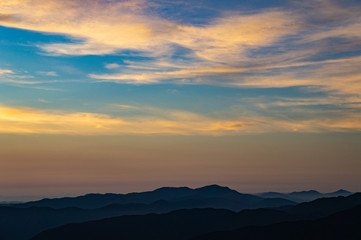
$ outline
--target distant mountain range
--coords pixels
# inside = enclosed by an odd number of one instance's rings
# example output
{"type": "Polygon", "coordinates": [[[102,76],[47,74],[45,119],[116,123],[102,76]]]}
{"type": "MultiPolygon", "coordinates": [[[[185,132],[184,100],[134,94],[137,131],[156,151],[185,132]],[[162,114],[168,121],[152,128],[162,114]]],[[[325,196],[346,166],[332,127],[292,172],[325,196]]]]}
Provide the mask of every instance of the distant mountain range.
{"type": "Polygon", "coordinates": [[[334,192],[328,193],[321,193],[317,191],[313,190],[307,191],[303,191],[287,193],[272,192],[268,192],[257,194],[259,196],[265,198],[281,198],[300,203],[301,202],[311,201],[319,198],[326,197],[349,196],[348,195],[352,194],[352,193],[346,190],[341,189],[339,190],[334,192]]]}
{"type": "MultiPolygon", "coordinates": [[[[51,199],[46,199],[13,205],[17,207],[38,207],[61,208],[76,207],[84,209],[88,209],[104,207],[111,204],[127,204],[131,203],[146,204],[150,204],[160,200],[175,202],[194,201],[203,201],[207,199],[205,207],[224,208],[237,211],[242,209],[263,207],[264,206],[280,205],[277,201],[270,201],[262,197],[249,194],[243,194],[229,188],[216,185],[210,185],[204,187],[193,189],[186,187],[180,187],[176,188],[172,187],[166,187],[157,189],[153,191],[136,193],[122,194],[89,194],[82,196],[71,198],[71,197],[51,199]]],[[[280,199],[281,205],[287,204],[295,204],[292,200],[280,199]]]]}
{"type": "Polygon", "coordinates": [[[345,190],[339,190],[335,192],[322,194],[314,190],[288,193],[269,192],[257,194],[248,194],[240,193],[227,187],[215,185],[210,185],[204,187],[193,189],[186,187],[164,187],[151,191],[135,193],[121,194],[108,193],[106,194],[89,194],[77,197],[68,197],[60,198],[46,199],[11,205],[18,207],[46,207],[58,209],[58,208],[79,207],[77,208],[87,209],[104,207],[111,204],[123,204],[134,203],[151,204],[158,200],[177,201],[211,199],[217,200],[218,206],[207,206],[209,207],[230,209],[236,211],[244,209],[264,207],[273,207],[287,204],[291,205],[302,202],[316,200],[314,199],[325,197],[347,196],[352,193],[345,190]],[[222,199],[227,199],[227,204],[222,205],[222,199]],[[230,205],[233,201],[233,207],[230,205]]]}
{"type": "MultiPolygon", "coordinates": [[[[175,210],[184,210],[197,208],[202,209],[209,208],[209,212],[215,209],[224,209],[233,211],[232,213],[246,209],[273,208],[284,216],[284,213],[297,216],[297,219],[307,219],[311,218],[301,210],[291,207],[298,203],[285,198],[273,197],[264,197],[248,194],[243,194],[229,188],[216,185],[211,185],[194,189],[186,187],[173,188],[169,187],[160,188],[153,191],[136,193],[122,194],[89,194],[82,196],[39,200],[25,203],[9,204],[0,207],[0,239],[5,240],[9,239],[14,240],[25,240],[44,230],[70,223],[78,223],[93,220],[126,215],[142,215],[152,213],[168,213],[175,210]]],[[[278,222],[287,218],[280,219],[276,217],[272,217],[271,222],[267,221],[263,222],[266,217],[263,219],[256,218],[256,222],[269,223],[278,222]]],[[[324,213],[331,213],[335,209],[339,210],[341,208],[331,207],[318,215],[325,216],[324,213]]],[[[233,228],[240,227],[239,222],[235,221],[236,225],[228,224],[233,228]]],[[[347,196],[348,192],[339,192],[347,196]]],[[[248,217],[246,223],[252,222],[248,217]]],[[[306,212],[312,212],[311,209],[306,212]]]]}
{"type": "MultiPolygon", "coordinates": [[[[334,223],[338,223],[347,216],[353,217],[343,224],[338,231],[338,236],[345,234],[349,234],[341,228],[354,220],[358,225],[357,232],[361,226],[359,211],[361,208],[361,192],[347,197],[339,197],[319,199],[308,203],[290,207],[283,210],[267,209],[246,210],[236,213],[228,210],[206,209],[199,209],[179,210],[164,214],[151,214],[136,216],[123,216],[82,223],[69,224],[45,231],[32,238],[32,240],[56,240],[65,239],[69,240],[82,239],[92,240],[99,239],[105,239],[109,240],[118,239],[126,239],[138,240],[149,239],[166,240],[170,239],[175,240],[200,239],[204,240],[213,239],[252,239],[253,233],[264,229],[277,239],[277,231],[281,232],[284,227],[285,237],[281,239],[294,239],[291,234],[301,232],[303,227],[319,233],[318,227],[324,227],[324,232],[335,227],[334,223]],[[348,211],[344,211],[356,206],[356,212],[348,211]],[[227,232],[211,233],[216,231],[225,231],[227,232]],[[300,219],[306,219],[309,221],[300,221],[300,219]],[[331,210],[330,205],[336,206],[331,210]],[[325,219],[314,220],[323,217],[325,219]],[[269,225],[278,223],[280,225],[269,225]],[[290,229],[286,228],[291,225],[290,229]],[[338,211],[342,212],[335,214],[338,211]]],[[[269,239],[266,234],[262,235],[258,239],[269,239]]],[[[355,225],[347,230],[356,231],[355,225]]],[[[307,233],[305,237],[299,239],[308,239],[307,233]]],[[[340,239],[356,239],[354,238],[337,238],[340,239]]],[[[324,239],[315,237],[310,239],[324,239]]]]}

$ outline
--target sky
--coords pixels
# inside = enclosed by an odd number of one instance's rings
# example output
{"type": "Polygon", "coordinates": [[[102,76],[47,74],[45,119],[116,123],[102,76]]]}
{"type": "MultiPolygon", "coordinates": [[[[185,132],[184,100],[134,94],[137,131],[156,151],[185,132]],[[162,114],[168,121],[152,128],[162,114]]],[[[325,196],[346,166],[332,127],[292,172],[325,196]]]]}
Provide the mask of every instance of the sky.
{"type": "Polygon", "coordinates": [[[126,192],[150,190],[162,186],[184,186],[197,187],[214,183],[228,186],[242,192],[283,191],[314,189],[326,192],[343,188],[360,192],[361,145],[361,2],[357,0],[308,0],[304,1],[232,0],[167,1],[163,0],[1,0],[0,5],[0,200],[28,199],[41,196],[75,195],[90,192],[126,192]]]}

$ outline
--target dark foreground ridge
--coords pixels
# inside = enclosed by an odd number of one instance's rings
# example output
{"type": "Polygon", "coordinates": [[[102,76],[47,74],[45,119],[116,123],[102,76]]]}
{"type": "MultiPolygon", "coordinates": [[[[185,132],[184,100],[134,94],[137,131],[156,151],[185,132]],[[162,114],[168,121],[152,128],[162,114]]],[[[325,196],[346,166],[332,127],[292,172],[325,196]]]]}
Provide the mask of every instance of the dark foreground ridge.
{"type": "Polygon", "coordinates": [[[203,236],[197,237],[191,240],[238,240],[240,239],[245,240],[262,240],[266,239],[273,240],[338,240],[342,239],[353,240],[357,240],[361,239],[361,233],[360,229],[361,225],[361,204],[359,206],[339,212],[328,217],[312,221],[306,221],[286,222],[265,226],[260,226],[246,227],[234,230],[207,234],[203,236]]]}
{"type": "MultiPolygon", "coordinates": [[[[291,237],[293,233],[293,229],[301,231],[304,227],[316,232],[321,232],[329,230],[336,234],[349,234],[344,231],[349,231],[351,235],[352,233],[360,228],[361,192],[347,197],[325,198],[291,207],[283,208],[283,210],[268,209],[246,210],[237,213],[227,210],[205,209],[200,209],[180,210],[165,214],[151,214],[140,216],[124,216],[111,218],[95,221],[67,225],[44,231],[36,236],[31,240],[84,239],[92,240],[95,239],[129,239],[136,240],[151,239],[164,240],[168,239],[179,240],[185,240],[195,238],[200,235],[209,234],[198,238],[202,239],[247,239],[253,239],[253,231],[263,231],[263,229],[267,229],[276,236],[284,228],[291,226],[289,230],[285,229],[285,239],[297,239],[291,237]],[[347,229],[345,225],[351,222],[346,221],[344,225],[341,224],[338,233],[331,229],[335,227],[335,224],[344,221],[348,216],[356,223],[347,229]],[[237,229],[237,234],[246,234],[239,238],[231,229],[237,229]],[[232,231],[230,232],[225,232],[210,234],[216,231],[232,231]],[[324,219],[316,220],[320,217],[324,219]],[[249,231],[245,233],[242,231],[249,231]]],[[[302,239],[322,239],[318,234],[318,238],[307,238],[310,236],[306,235],[302,239]]],[[[260,235],[259,239],[271,239],[264,235],[260,235]]],[[[340,239],[357,239],[355,238],[337,238],[340,239]]]]}

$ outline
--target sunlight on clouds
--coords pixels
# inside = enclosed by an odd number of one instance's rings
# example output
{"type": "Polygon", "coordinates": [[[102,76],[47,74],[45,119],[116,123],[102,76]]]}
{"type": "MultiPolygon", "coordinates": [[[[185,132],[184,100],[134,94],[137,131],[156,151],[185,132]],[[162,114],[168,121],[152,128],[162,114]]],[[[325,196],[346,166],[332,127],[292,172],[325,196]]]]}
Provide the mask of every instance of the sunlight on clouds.
{"type": "Polygon", "coordinates": [[[111,1],[106,3],[99,1],[59,1],[53,0],[44,2],[39,0],[29,1],[9,1],[5,3],[0,3],[3,12],[10,15],[18,16],[18,21],[3,21],[2,25],[6,26],[67,35],[79,41],[78,43],[55,43],[38,46],[50,54],[80,55],[105,54],[113,53],[119,50],[130,49],[148,52],[155,56],[163,54],[169,55],[172,51],[170,44],[176,44],[193,50],[196,56],[206,60],[217,61],[234,61],[245,57],[245,47],[266,46],[278,40],[285,35],[293,33],[296,26],[296,19],[291,17],[289,13],[278,11],[263,12],[250,15],[225,16],[214,21],[208,25],[202,26],[182,25],[145,13],[146,8],[150,3],[143,1],[111,1]]]}
{"type": "MultiPolygon", "coordinates": [[[[233,121],[212,119],[193,113],[170,111],[167,115],[163,110],[164,118],[149,116],[120,118],[103,114],[87,113],[66,113],[55,111],[45,111],[29,108],[20,108],[0,107],[0,132],[5,133],[36,133],[59,134],[99,135],[139,134],[154,134],[199,135],[219,135],[226,134],[227,131],[237,131],[244,125],[239,121],[233,121]]],[[[129,107],[121,104],[122,109],[129,107]]]]}
{"type": "MultiPolygon", "coordinates": [[[[217,119],[207,117],[190,112],[156,109],[158,116],[117,117],[104,114],[74,112],[76,113],[69,113],[57,111],[46,111],[30,108],[18,108],[2,106],[0,109],[0,133],[7,133],[32,134],[62,134],[85,135],[112,135],[135,134],[160,134],[183,135],[229,135],[249,133],[259,133],[279,131],[283,131],[287,132],[292,131],[312,132],[333,131],[361,131],[361,123],[359,120],[361,116],[345,116],[341,118],[329,118],[305,120],[284,120],[261,117],[246,118],[233,120],[217,119]]],[[[122,104],[120,107],[125,108],[122,104]]]]}
{"type": "MultiPolygon", "coordinates": [[[[172,21],[162,16],[155,8],[148,10],[153,3],[145,0],[105,1],[98,0],[70,1],[51,0],[47,1],[35,0],[9,0],[0,2],[1,15],[0,24],[4,26],[68,36],[71,42],[49,43],[37,45],[48,55],[100,55],[113,54],[129,50],[137,56],[145,57],[144,63],[123,59],[122,65],[115,63],[100,63],[112,73],[88,73],[87,76],[99,82],[111,82],[123,84],[156,84],[163,83],[220,85],[232,87],[255,88],[276,88],[301,87],[322,91],[328,96],[324,98],[341,96],[351,98],[357,103],[361,98],[361,75],[360,68],[361,58],[357,55],[361,45],[361,37],[360,33],[361,19],[360,15],[361,5],[353,4],[349,5],[330,0],[311,0],[291,3],[292,7],[269,8],[250,12],[234,11],[222,12],[205,23],[195,25],[172,21]],[[353,56],[347,54],[352,50],[356,51],[353,56]],[[178,48],[183,49],[181,53],[177,52],[178,48]]],[[[36,84],[37,81],[21,81],[11,79],[6,81],[21,84],[36,84]]],[[[0,75],[11,74],[11,70],[0,70],[0,75]]],[[[127,56],[132,55],[124,52],[127,56]]]]}
{"type": "Polygon", "coordinates": [[[110,64],[105,64],[105,68],[110,69],[115,69],[120,67],[122,66],[116,63],[108,63],[110,64]]]}
{"type": "Polygon", "coordinates": [[[361,57],[355,57],[309,62],[301,62],[281,64],[271,64],[263,66],[245,67],[229,67],[226,65],[215,65],[211,68],[207,67],[201,68],[192,68],[188,67],[180,70],[160,71],[143,71],[139,73],[123,74],[90,74],[89,77],[103,81],[109,81],[118,83],[143,84],[157,83],[167,81],[178,83],[183,83],[179,80],[186,79],[193,79],[193,82],[189,80],[188,84],[204,84],[219,85],[219,84],[232,86],[256,88],[279,88],[299,86],[312,87],[327,91],[332,91],[332,94],[351,94],[356,96],[361,100],[361,75],[359,67],[361,63],[361,57]],[[218,79],[223,77],[226,73],[228,77],[221,82],[218,79]]]}
{"type": "MultiPolygon", "coordinates": [[[[67,35],[83,43],[65,44],[51,44],[39,46],[50,53],[55,54],[85,55],[90,54],[106,54],[111,53],[118,49],[142,49],[147,48],[150,43],[150,38],[156,29],[151,29],[148,25],[153,21],[139,14],[140,7],[145,1],[110,1],[106,2],[100,1],[59,1],[51,0],[46,2],[38,0],[33,1],[26,0],[22,1],[8,1],[0,3],[0,9],[7,14],[16,16],[17,21],[3,21],[1,25],[37,31],[54,33],[67,35]]],[[[157,22],[158,26],[162,22],[157,22]]]]}
{"type": "Polygon", "coordinates": [[[32,85],[45,83],[49,83],[50,82],[34,81],[23,80],[9,79],[0,79],[0,83],[11,83],[23,85],[32,85]]]}
{"type": "Polygon", "coordinates": [[[144,72],[136,74],[102,74],[104,75],[90,74],[89,76],[95,79],[110,80],[113,82],[126,82],[130,84],[139,84],[156,83],[161,80],[174,79],[178,79],[191,78],[201,76],[213,76],[218,74],[227,73],[238,73],[248,71],[243,68],[233,68],[226,66],[216,66],[212,68],[205,68],[185,69],[174,71],[166,71],[160,72],[154,71],[150,72],[144,72]]]}
{"type": "Polygon", "coordinates": [[[37,71],[37,74],[47,76],[53,77],[57,77],[58,75],[56,72],[52,71],[47,72],[43,71],[37,71]]]}
{"type": "Polygon", "coordinates": [[[0,75],[7,74],[11,74],[14,72],[12,70],[4,69],[0,69],[0,75]]]}
{"type": "Polygon", "coordinates": [[[249,48],[256,48],[262,46],[268,46],[285,36],[296,32],[297,28],[296,19],[286,12],[278,11],[270,11],[250,15],[238,16],[231,16],[218,19],[209,25],[204,27],[186,26],[179,26],[180,31],[175,34],[173,42],[193,50],[198,57],[215,62],[225,62],[232,63],[245,59],[249,48]]]}
{"type": "Polygon", "coordinates": [[[361,99],[357,97],[332,96],[328,96],[326,99],[326,97],[322,98],[278,98],[274,101],[270,101],[261,103],[258,104],[259,107],[264,108],[275,106],[278,107],[284,107],[307,106],[328,105],[343,106],[347,105],[351,108],[360,108],[359,104],[361,104],[361,99]]]}
{"type": "MultiPolygon", "coordinates": [[[[13,86],[30,88],[48,90],[56,90],[58,89],[48,88],[39,85],[46,84],[55,83],[59,81],[53,80],[43,80],[35,79],[35,77],[31,75],[26,75],[20,74],[11,70],[5,69],[0,69],[0,84],[4,84],[13,86]]],[[[54,77],[58,76],[56,72],[50,72],[38,71],[36,74],[50,77],[54,77]]]]}

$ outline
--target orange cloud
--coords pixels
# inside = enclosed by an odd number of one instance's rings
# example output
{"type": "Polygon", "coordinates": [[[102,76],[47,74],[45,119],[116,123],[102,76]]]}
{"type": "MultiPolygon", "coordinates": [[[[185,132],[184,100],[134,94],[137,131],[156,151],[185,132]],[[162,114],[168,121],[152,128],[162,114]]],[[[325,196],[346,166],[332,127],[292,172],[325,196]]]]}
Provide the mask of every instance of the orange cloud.
{"type": "Polygon", "coordinates": [[[291,131],[310,132],[339,131],[361,131],[361,123],[359,120],[361,116],[346,116],[335,118],[329,118],[305,120],[285,120],[263,117],[251,117],[236,119],[216,119],[189,112],[179,111],[173,111],[158,109],[148,109],[156,112],[157,118],[151,115],[130,117],[117,117],[104,114],[75,112],[76,113],[69,113],[57,111],[46,111],[30,108],[22,108],[6,107],[0,107],[0,133],[7,133],[32,134],[61,134],[84,135],[113,135],[136,134],[160,134],[183,135],[229,135],[249,133],[259,133],[280,131],[287,132],[291,131]]]}
{"type": "Polygon", "coordinates": [[[153,55],[168,55],[171,50],[171,45],[177,44],[193,50],[196,56],[202,59],[213,61],[226,61],[237,60],[245,56],[245,49],[249,47],[266,46],[295,31],[296,25],[296,19],[286,12],[273,10],[269,12],[263,12],[250,15],[238,15],[222,17],[204,26],[181,25],[146,13],[145,8],[150,4],[145,1],[110,1],[106,3],[101,1],[67,1],[52,0],[46,1],[34,0],[12,1],[0,3],[1,10],[6,14],[16,16],[17,21],[2,21],[1,24],[5,26],[67,35],[81,41],[77,43],[40,45],[42,49],[52,54],[82,55],[95,54],[108,54],[119,50],[128,49],[147,52],[153,55]]]}
{"type": "Polygon", "coordinates": [[[6,74],[10,74],[14,72],[12,70],[4,69],[0,69],[0,75],[6,74]]]}
{"type": "MultiPolygon", "coordinates": [[[[335,1],[323,0],[308,1],[301,4],[301,10],[270,9],[249,14],[237,12],[221,16],[202,25],[181,24],[167,20],[147,11],[150,3],[144,0],[111,1],[89,0],[85,1],[55,0],[44,1],[38,0],[9,0],[0,2],[0,8],[4,17],[0,19],[0,24],[4,26],[65,35],[75,40],[73,43],[56,43],[38,46],[50,54],[84,55],[95,54],[108,54],[127,49],[140,51],[144,56],[152,56],[156,59],[152,62],[124,65],[117,74],[100,74],[92,73],[87,75],[97,80],[131,84],[152,84],[167,81],[183,84],[202,84],[225,85],[236,87],[252,87],[261,88],[278,87],[309,86],[342,94],[350,94],[360,96],[361,89],[359,63],[360,57],[307,61],[312,57],[326,51],[332,51],[333,47],[323,46],[312,43],[333,37],[349,39],[353,41],[350,47],[359,42],[361,18],[359,14],[360,6],[350,7],[343,7],[335,1]],[[280,42],[290,36],[298,36],[299,40],[290,41],[287,51],[264,53],[252,55],[250,51],[270,46],[280,47],[280,42]],[[183,47],[191,50],[187,55],[188,61],[172,60],[174,45],[183,47]],[[326,27],[318,22],[331,22],[326,27]],[[308,22],[307,18],[317,19],[308,22]]],[[[114,64],[105,65],[106,68],[113,69],[119,66],[114,64]]]]}
{"type": "Polygon", "coordinates": [[[96,135],[140,134],[174,134],[181,135],[204,134],[217,135],[227,131],[237,131],[243,123],[236,121],[232,121],[212,119],[197,114],[172,111],[168,113],[164,113],[164,117],[156,117],[150,116],[121,118],[103,114],[89,113],[68,113],[52,111],[48,112],[30,108],[20,108],[0,107],[0,132],[5,133],[36,133],[59,134],[96,135]]]}

